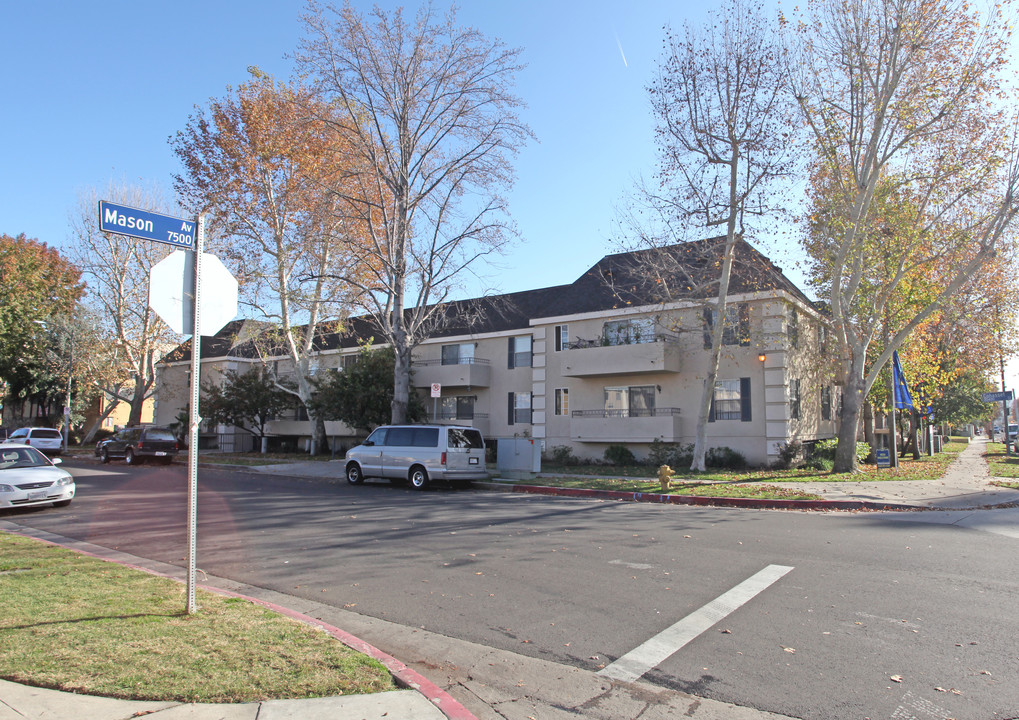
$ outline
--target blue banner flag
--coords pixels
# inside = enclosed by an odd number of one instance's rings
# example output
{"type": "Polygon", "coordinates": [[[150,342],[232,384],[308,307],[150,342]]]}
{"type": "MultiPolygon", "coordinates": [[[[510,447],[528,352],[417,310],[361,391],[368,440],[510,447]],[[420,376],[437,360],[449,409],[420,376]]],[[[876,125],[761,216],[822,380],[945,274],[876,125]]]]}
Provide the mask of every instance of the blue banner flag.
{"type": "Polygon", "coordinates": [[[893,378],[894,404],[896,409],[913,408],[913,402],[909,388],[903,374],[902,369],[897,351],[893,352],[893,378]]]}

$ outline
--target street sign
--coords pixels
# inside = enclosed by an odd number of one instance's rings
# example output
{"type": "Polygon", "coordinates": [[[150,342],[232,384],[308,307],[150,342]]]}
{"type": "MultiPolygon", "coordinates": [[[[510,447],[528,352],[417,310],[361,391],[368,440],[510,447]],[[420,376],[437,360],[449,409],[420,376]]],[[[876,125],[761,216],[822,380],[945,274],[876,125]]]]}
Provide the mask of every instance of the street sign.
{"type": "MultiPolygon", "coordinates": [[[[193,335],[194,315],[193,292],[193,253],[177,250],[151,268],[150,276],[149,304],[174,332],[185,335],[193,335]]],[[[202,253],[201,280],[202,291],[200,295],[201,335],[208,336],[214,335],[237,314],[238,296],[238,282],[217,257],[211,254],[202,253]]]]}
{"type": "Polygon", "coordinates": [[[441,397],[441,383],[431,383],[431,398],[437,398],[441,397]]]}
{"type": "Polygon", "coordinates": [[[105,201],[99,201],[99,226],[101,231],[119,234],[137,238],[151,240],[189,249],[193,247],[196,229],[196,221],[172,217],[130,207],[115,204],[105,201]]]}
{"type": "Polygon", "coordinates": [[[1013,398],[1013,390],[1008,390],[1006,391],[1002,391],[986,393],[982,393],[982,400],[985,402],[1004,402],[1011,401],[1013,398]]]}
{"type": "Polygon", "coordinates": [[[891,466],[891,461],[890,450],[887,448],[877,448],[875,452],[876,463],[879,468],[883,467],[887,468],[891,466]]]}

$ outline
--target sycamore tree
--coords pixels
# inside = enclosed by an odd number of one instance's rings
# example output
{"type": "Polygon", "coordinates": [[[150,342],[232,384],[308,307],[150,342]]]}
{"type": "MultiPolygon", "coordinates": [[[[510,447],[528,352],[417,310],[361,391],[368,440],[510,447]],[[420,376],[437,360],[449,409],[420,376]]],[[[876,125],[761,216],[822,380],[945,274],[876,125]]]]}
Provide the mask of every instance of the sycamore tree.
{"type": "Polygon", "coordinates": [[[737,245],[743,239],[749,218],[777,210],[774,181],[787,174],[791,156],[791,119],[795,112],[786,95],[786,72],[781,49],[757,0],[727,0],[699,29],[687,25],[679,35],[667,30],[664,56],[649,91],[657,123],[658,167],[655,186],[639,188],[639,203],[654,221],[650,229],[643,220],[628,223],[628,234],[642,246],[661,251],[643,254],[646,274],[655,281],[664,301],[690,296],[693,280],[687,268],[680,266],[677,255],[663,249],[695,233],[698,240],[713,232],[725,235],[720,253],[717,243],[688,244],[705,250],[702,260],[713,268],[708,284],[695,294],[713,298],[705,306],[706,328],[705,347],[710,347],[697,416],[696,433],[691,470],[704,471],[709,417],[725,335],[733,330],[726,321],[729,291],[737,245]]]}
{"type": "Polygon", "coordinates": [[[238,275],[243,301],[272,326],[255,341],[265,360],[286,356],[293,364],[293,378],[279,378],[279,385],[307,408],[312,425],[311,453],[315,455],[323,436],[321,420],[312,405],[311,364],[324,323],[345,315],[351,287],[338,277],[358,278],[363,272],[350,249],[361,246],[366,233],[360,220],[335,213],[336,197],[353,197],[360,191],[355,179],[363,162],[338,122],[326,122],[334,109],[316,101],[300,83],[285,84],[251,67],[251,80],[197,112],[171,142],[185,172],[175,177],[175,186],[194,211],[207,214],[210,230],[218,236],[222,254],[238,275]]]}
{"type": "Polygon", "coordinates": [[[864,401],[892,354],[914,330],[947,302],[1007,243],[1019,202],[1019,165],[1016,161],[1014,121],[1002,108],[1007,97],[1001,78],[1007,62],[1009,33],[1000,4],[983,20],[973,6],[954,0],[812,0],[797,30],[799,52],[791,85],[814,142],[817,157],[812,204],[828,213],[825,223],[814,222],[807,247],[815,280],[819,280],[829,303],[842,366],[843,410],[834,470],[844,472],[855,470],[857,429],[864,401]],[[948,271],[924,289],[933,291],[888,323],[887,305],[908,282],[933,265],[948,271]],[[870,354],[878,337],[883,340],[880,354],[870,354]],[[871,272],[877,263],[875,252],[881,259],[882,275],[871,272]],[[881,212],[876,212],[876,197],[885,194],[881,212]]]}
{"type": "Polygon", "coordinates": [[[167,256],[172,249],[163,244],[99,230],[97,211],[99,201],[103,200],[171,215],[179,214],[158,190],[111,183],[102,194],[93,187],[80,192],[75,212],[71,216],[70,255],[82,270],[88,290],[83,302],[97,322],[97,333],[106,341],[89,351],[98,371],[96,380],[111,400],[109,411],[120,401],[130,406],[128,425],[140,424],[144,403],[154,394],[155,364],[164,353],[179,341],[177,337],[149,306],[149,274],[153,266],[167,256]]]}
{"type": "Polygon", "coordinates": [[[412,21],[399,9],[390,14],[376,7],[365,17],[346,2],[342,7],[311,2],[305,20],[307,34],[296,57],[306,77],[313,78],[324,102],[341,112],[321,118],[344,137],[352,137],[363,168],[356,193],[337,193],[337,215],[362,223],[368,229],[368,242],[352,244],[349,251],[369,273],[366,278],[335,270],[330,273],[357,288],[359,305],[373,317],[385,339],[395,350],[392,422],[406,421],[410,394],[411,351],[434,330],[451,287],[480,258],[501,248],[512,232],[501,192],[513,182],[510,158],[532,134],[516,115],[522,102],[509,92],[519,65],[519,52],[473,29],[457,25],[454,9],[440,18],[429,3],[423,6],[412,21]]]}
{"type": "MultiPolygon", "coordinates": [[[[0,404],[11,402],[19,404],[32,397],[41,397],[55,394],[45,392],[48,385],[62,386],[59,380],[54,380],[55,372],[48,372],[47,347],[57,342],[54,333],[64,318],[71,317],[77,301],[84,291],[80,269],[67,258],[45,243],[22,234],[17,236],[2,234],[0,238],[0,392],[0,404]]],[[[67,378],[65,367],[58,377],[67,378]]]]}

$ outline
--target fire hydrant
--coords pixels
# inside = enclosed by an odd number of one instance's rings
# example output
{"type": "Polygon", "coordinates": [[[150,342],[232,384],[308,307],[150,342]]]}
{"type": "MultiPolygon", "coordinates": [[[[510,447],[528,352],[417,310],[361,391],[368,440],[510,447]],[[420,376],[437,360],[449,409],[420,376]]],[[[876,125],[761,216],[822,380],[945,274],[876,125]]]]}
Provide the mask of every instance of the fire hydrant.
{"type": "Polygon", "coordinates": [[[671,467],[667,465],[661,465],[658,470],[658,478],[661,485],[661,491],[664,493],[670,491],[671,481],[673,471],[671,467]]]}

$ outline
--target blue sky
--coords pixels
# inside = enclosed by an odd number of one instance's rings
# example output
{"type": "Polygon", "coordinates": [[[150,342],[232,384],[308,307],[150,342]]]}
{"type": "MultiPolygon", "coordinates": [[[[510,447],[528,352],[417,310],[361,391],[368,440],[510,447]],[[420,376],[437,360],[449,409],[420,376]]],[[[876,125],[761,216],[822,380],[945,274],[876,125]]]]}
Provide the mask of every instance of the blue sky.
{"type": "MultiPolygon", "coordinates": [[[[249,78],[245,69],[253,64],[274,75],[288,77],[293,66],[287,58],[302,36],[303,0],[179,0],[172,3],[105,0],[95,3],[41,1],[9,4],[5,11],[5,49],[0,71],[7,108],[1,115],[0,232],[26,234],[62,248],[69,240],[68,221],[84,188],[106,189],[110,182],[162,186],[169,196],[176,165],[167,139],[185,126],[192,110],[249,78]]],[[[707,4],[659,0],[566,2],[473,0],[460,6],[459,20],[522,50],[527,69],[518,76],[517,92],[528,105],[523,116],[538,138],[516,159],[517,180],[509,206],[521,236],[511,252],[481,270],[485,277],[471,279],[461,295],[514,291],[571,282],[609,250],[615,212],[639,175],[651,173],[654,163],[653,124],[645,89],[661,52],[665,23],[699,22],[707,4]]],[[[372,3],[358,0],[353,5],[367,11],[372,3]]],[[[381,2],[389,10],[401,3],[381,2]]]]}

